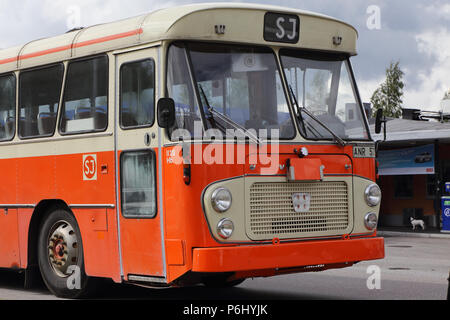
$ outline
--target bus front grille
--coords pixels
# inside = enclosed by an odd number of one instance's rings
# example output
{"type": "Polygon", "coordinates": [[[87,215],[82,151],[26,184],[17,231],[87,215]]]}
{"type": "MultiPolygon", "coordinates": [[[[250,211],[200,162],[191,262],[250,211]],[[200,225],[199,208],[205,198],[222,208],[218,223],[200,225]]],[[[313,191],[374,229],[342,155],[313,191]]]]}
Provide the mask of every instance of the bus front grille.
{"type": "Polygon", "coordinates": [[[247,232],[252,240],[268,240],[276,238],[283,239],[289,238],[343,234],[349,226],[349,188],[346,182],[340,181],[332,181],[328,182],[257,182],[252,184],[250,188],[250,197],[249,212],[247,213],[246,226],[247,232]],[[302,212],[296,212],[293,199],[294,195],[305,195],[309,198],[307,211],[302,212]]]}

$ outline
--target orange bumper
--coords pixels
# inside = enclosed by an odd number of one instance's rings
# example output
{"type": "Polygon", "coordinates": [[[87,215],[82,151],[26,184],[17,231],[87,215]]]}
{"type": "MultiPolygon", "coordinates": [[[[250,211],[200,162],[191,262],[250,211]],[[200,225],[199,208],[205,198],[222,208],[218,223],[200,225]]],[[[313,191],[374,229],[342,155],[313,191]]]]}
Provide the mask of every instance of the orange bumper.
{"type": "Polygon", "coordinates": [[[311,241],[278,244],[274,245],[258,245],[208,248],[197,248],[193,250],[193,272],[220,272],[241,271],[296,267],[361,261],[370,260],[382,259],[385,255],[383,238],[376,237],[374,238],[362,238],[347,240],[333,240],[311,241]]]}

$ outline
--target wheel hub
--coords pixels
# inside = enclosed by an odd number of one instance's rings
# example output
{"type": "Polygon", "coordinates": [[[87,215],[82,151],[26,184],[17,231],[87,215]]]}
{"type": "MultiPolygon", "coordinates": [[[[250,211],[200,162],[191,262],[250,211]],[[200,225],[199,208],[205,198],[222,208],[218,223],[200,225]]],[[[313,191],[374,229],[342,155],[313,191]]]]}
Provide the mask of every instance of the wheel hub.
{"type": "Polygon", "coordinates": [[[73,272],[68,270],[70,266],[77,265],[78,259],[78,240],[75,232],[72,226],[65,221],[58,221],[51,229],[51,230],[48,242],[48,256],[50,264],[57,275],[61,277],[66,277],[71,275],[73,272]]]}

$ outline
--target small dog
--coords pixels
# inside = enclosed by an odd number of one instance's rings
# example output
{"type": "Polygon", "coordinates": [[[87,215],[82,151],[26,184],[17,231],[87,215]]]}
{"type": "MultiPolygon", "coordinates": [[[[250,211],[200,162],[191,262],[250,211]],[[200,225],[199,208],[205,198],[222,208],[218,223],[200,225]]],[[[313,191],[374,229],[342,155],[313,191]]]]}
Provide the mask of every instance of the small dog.
{"type": "Polygon", "coordinates": [[[411,225],[414,227],[411,229],[415,230],[416,226],[420,226],[422,229],[423,231],[425,228],[425,224],[423,220],[415,219],[412,217],[410,217],[411,225]]]}

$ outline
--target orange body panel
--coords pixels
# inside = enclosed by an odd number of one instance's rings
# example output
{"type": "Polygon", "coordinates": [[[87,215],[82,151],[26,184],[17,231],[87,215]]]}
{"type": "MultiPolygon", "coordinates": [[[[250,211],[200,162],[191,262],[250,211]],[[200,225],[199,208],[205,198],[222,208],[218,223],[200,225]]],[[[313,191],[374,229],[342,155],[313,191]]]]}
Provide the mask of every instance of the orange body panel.
{"type": "Polygon", "coordinates": [[[384,240],[381,238],[371,238],[369,239],[340,240],[314,241],[269,245],[247,246],[219,248],[195,248],[193,256],[193,271],[202,272],[217,272],[259,270],[281,268],[291,268],[305,266],[323,265],[379,259],[384,258],[384,240]]]}
{"type": "Polygon", "coordinates": [[[321,160],[312,158],[308,159],[290,158],[289,161],[289,166],[286,170],[293,170],[293,176],[288,179],[294,180],[321,180],[320,168],[322,164],[321,160]]]}
{"type": "Polygon", "coordinates": [[[170,239],[165,241],[166,246],[167,258],[167,264],[170,266],[183,266],[185,263],[185,248],[184,241],[180,240],[174,240],[170,239]]]}
{"type": "MultiPolygon", "coordinates": [[[[268,152],[277,151],[278,155],[276,165],[269,163],[262,163],[259,159],[254,169],[249,165],[249,161],[258,151],[256,145],[245,146],[239,145],[234,147],[234,153],[230,158],[234,158],[235,163],[239,163],[237,155],[237,149],[246,150],[245,164],[227,164],[227,153],[225,147],[223,153],[215,159],[222,158],[219,164],[211,163],[210,158],[206,157],[210,164],[195,164],[195,148],[199,148],[208,155],[212,151],[206,150],[207,146],[191,146],[191,185],[185,185],[183,177],[183,163],[175,164],[163,158],[164,181],[165,217],[164,231],[166,239],[184,239],[183,252],[186,258],[184,265],[172,263],[167,264],[169,281],[173,281],[188,271],[218,272],[255,269],[302,266],[312,264],[348,262],[382,258],[384,254],[383,239],[365,239],[348,241],[344,240],[325,240],[310,242],[298,242],[290,245],[284,244],[278,247],[268,246],[243,247],[226,244],[219,244],[211,235],[203,212],[201,196],[203,191],[209,184],[222,180],[245,175],[263,175],[263,169],[273,165],[277,169],[271,174],[286,176],[286,168],[281,169],[279,164],[285,164],[287,160],[294,156],[293,150],[300,147],[296,145],[280,145],[274,149],[268,146],[268,152]],[[246,255],[252,255],[252,251],[265,258],[256,259],[245,267],[246,255]],[[215,259],[220,259],[227,264],[226,268],[222,268],[215,259]],[[332,251],[325,250],[329,245],[337,251],[333,256],[332,251]],[[375,244],[374,248],[367,251],[364,250],[375,244]],[[310,252],[309,256],[300,254],[310,252]]],[[[374,159],[352,159],[353,151],[351,146],[342,147],[323,145],[308,145],[309,154],[308,158],[320,160],[325,167],[324,175],[349,175],[356,174],[374,181],[374,159]]],[[[168,244],[166,249],[168,256],[174,255],[180,259],[180,245],[175,253],[173,244],[168,244]]],[[[173,148],[179,153],[179,147],[170,147],[163,149],[163,156],[170,155],[173,148]]],[[[217,156],[212,152],[212,157],[217,156]]]]}
{"type": "MultiPolygon", "coordinates": [[[[384,251],[381,238],[367,238],[348,240],[320,240],[286,243],[278,245],[238,246],[218,243],[210,233],[202,208],[202,192],[209,184],[234,177],[263,174],[263,169],[273,165],[276,169],[271,175],[286,175],[286,168],[279,166],[294,156],[293,150],[299,145],[279,145],[277,149],[268,149],[277,153],[276,163],[258,161],[253,169],[249,164],[249,159],[258,152],[257,146],[233,146],[233,164],[227,164],[227,153],[223,154],[223,163],[191,163],[191,185],[184,184],[183,163],[171,163],[168,158],[175,147],[162,148],[163,216],[160,211],[161,205],[158,185],[158,215],[153,219],[126,219],[120,214],[120,224],[123,274],[127,280],[127,274],[162,276],[165,268],[168,282],[172,282],[189,271],[221,272],[228,271],[243,271],[294,267],[317,264],[330,264],[382,258],[384,251]],[[244,162],[239,162],[236,150],[246,148],[244,162]],[[161,241],[161,225],[163,226],[164,247],[161,241]]],[[[114,152],[91,152],[97,155],[97,180],[87,181],[83,179],[83,154],[78,154],[1,160],[6,185],[0,193],[0,204],[36,204],[45,199],[60,199],[69,205],[76,205],[72,210],[80,226],[84,247],[85,264],[87,275],[112,278],[116,281],[121,281],[117,216],[117,205],[115,195],[115,164],[114,152]],[[76,208],[84,204],[103,204],[116,206],[109,209],[76,208]]],[[[322,145],[308,145],[309,158],[319,160],[324,167],[324,175],[357,175],[374,180],[374,159],[352,159],[352,148],[322,145]]],[[[0,264],[6,267],[16,266],[27,268],[28,232],[34,209],[22,208],[15,211],[9,210],[8,223],[17,226],[3,234],[6,240],[1,241],[0,264]]],[[[199,145],[201,152],[208,153],[207,162],[216,155],[209,145],[199,145]]]]}
{"type": "MultiPolygon", "coordinates": [[[[163,148],[164,190],[165,224],[165,239],[183,239],[184,243],[185,265],[168,265],[167,276],[169,281],[173,281],[185,273],[192,269],[192,248],[199,247],[216,246],[217,242],[211,237],[203,211],[201,204],[201,197],[203,190],[207,185],[216,181],[226,179],[243,175],[244,165],[232,164],[209,165],[201,164],[191,164],[191,184],[187,186],[184,182],[183,171],[183,164],[168,164],[167,156],[174,147],[163,148]]],[[[169,250],[166,249],[172,256],[173,248],[169,250]]],[[[201,151],[207,146],[201,146],[201,151]]],[[[175,256],[180,254],[175,252],[175,256]]]]}
{"type": "Polygon", "coordinates": [[[30,222],[33,214],[34,209],[18,209],[18,231],[19,236],[18,240],[20,253],[20,268],[26,268],[28,265],[28,259],[27,261],[28,253],[28,239],[30,222]]]}
{"type": "MultiPolygon", "coordinates": [[[[68,205],[98,204],[115,205],[114,152],[91,152],[97,155],[98,169],[104,164],[111,168],[108,173],[102,174],[99,169],[96,181],[83,181],[83,154],[78,154],[24,158],[1,160],[1,168],[4,168],[3,177],[4,184],[0,194],[0,204],[37,205],[44,200],[60,199],[68,205]]],[[[119,282],[120,278],[116,216],[115,209],[87,209],[72,209],[79,225],[83,240],[86,270],[89,275],[110,277],[119,282]]],[[[0,241],[1,245],[7,252],[0,252],[0,262],[5,262],[5,266],[9,267],[16,264],[22,268],[26,268],[28,264],[28,238],[30,223],[34,209],[21,208],[14,210],[9,209],[9,219],[16,219],[9,229],[2,222],[2,234],[5,235],[5,240],[0,241]],[[12,256],[18,258],[11,262],[12,256]],[[17,235],[11,234],[14,230],[17,235]]]]}
{"type": "MultiPolygon", "coordinates": [[[[123,267],[123,271],[126,279],[129,274],[136,275],[146,275],[158,277],[164,276],[163,272],[165,261],[163,261],[161,234],[161,221],[162,217],[160,204],[158,204],[156,217],[150,219],[148,218],[141,219],[131,218],[125,218],[121,213],[120,218],[121,240],[123,267]]],[[[158,153],[155,149],[155,159],[158,159],[158,153]]],[[[159,201],[159,192],[157,192],[157,201],[159,201]]],[[[158,173],[157,175],[157,184],[158,182],[158,173]]],[[[120,159],[120,151],[118,156],[120,159]]]]}
{"type": "Polygon", "coordinates": [[[159,215],[154,219],[125,219],[121,216],[121,228],[122,248],[123,268],[126,275],[131,274],[140,275],[163,276],[162,272],[163,266],[160,236],[160,217],[159,215]]]}
{"type": "MultiPolygon", "coordinates": [[[[18,267],[20,263],[19,243],[18,242],[19,231],[17,227],[18,220],[17,209],[9,209],[6,211],[0,208],[0,268],[18,267]]],[[[16,165],[14,160],[4,160],[0,166],[0,173],[2,178],[2,182],[5,192],[0,192],[0,203],[5,204],[16,204],[16,198],[15,190],[16,182],[16,165]]]]}
{"type": "Polygon", "coordinates": [[[8,209],[6,213],[2,208],[0,211],[0,225],[1,229],[0,234],[0,268],[19,268],[20,262],[19,244],[18,240],[17,217],[17,209],[8,209]]]}
{"type": "Polygon", "coordinates": [[[116,227],[116,213],[114,209],[73,209],[74,214],[80,227],[84,250],[85,270],[88,275],[111,278],[116,282],[120,281],[120,268],[118,256],[118,251],[116,227]]]}

